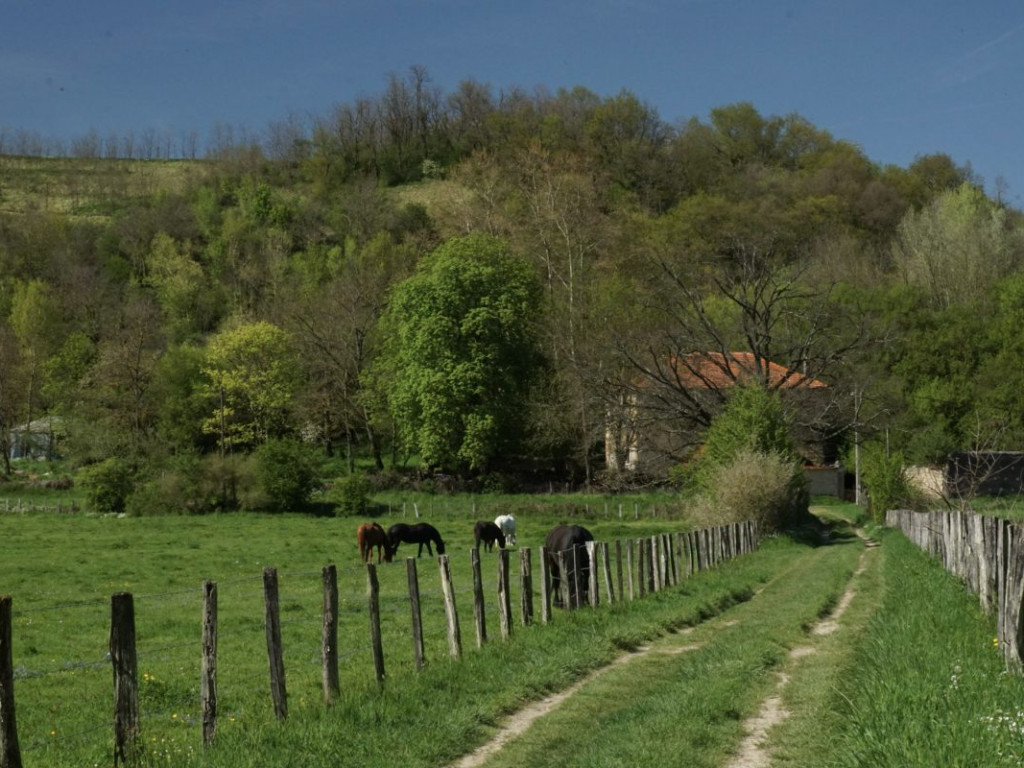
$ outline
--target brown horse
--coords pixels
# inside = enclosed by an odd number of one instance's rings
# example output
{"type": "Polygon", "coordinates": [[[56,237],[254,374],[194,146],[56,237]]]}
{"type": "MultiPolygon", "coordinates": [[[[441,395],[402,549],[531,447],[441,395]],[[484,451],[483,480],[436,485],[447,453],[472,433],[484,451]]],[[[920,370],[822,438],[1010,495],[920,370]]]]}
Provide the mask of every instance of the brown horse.
{"type": "Polygon", "coordinates": [[[381,562],[382,551],[385,562],[391,562],[393,553],[386,533],[382,527],[375,522],[361,524],[357,530],[357,537],[361,559],[364,563],[369,562],[372,555],[372,548],[377,547],[377,564],[381,562]]]}

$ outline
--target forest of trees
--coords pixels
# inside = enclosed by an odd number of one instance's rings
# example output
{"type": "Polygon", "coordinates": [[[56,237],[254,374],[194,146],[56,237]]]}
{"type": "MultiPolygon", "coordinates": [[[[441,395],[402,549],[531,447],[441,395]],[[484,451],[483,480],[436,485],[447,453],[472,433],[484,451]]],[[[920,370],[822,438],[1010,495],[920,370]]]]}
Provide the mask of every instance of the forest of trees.
{"type": "MultiPolygon", "coordinates": [[[[87,158],[173,157],[202,167],[183,190],[160,189],[142,198],[110,195],[89,216],[38,208],[0,214],[0,474],[8,473],[12,431],[45,415],[59,417],[62,455],[79,467],[116,466],[130,488],[216,496],[215,506],[237,505],[235,479],[246,458],[314,447],[318,454],[369,458],[381,474],[409,467],[480,482],[495,478],[554,478],[577,485],[629,483],[604,468],[604,430],[631,393],[642,387],[651,419],[687,435],[673,461],[684,462],[713,414],[693,401],[668,361],[696,352],[748,352],[829,384],[829,395],[814,412],[792,414],[845,445],[880,435],[912,462],[940,462],[952,449],[1024,449],[1024,337],[1024,244],[1021,214],[986,195],[970,169],[941,154],[920,156],[907,168],[877,165],[858,148],[797,116],[764,116],[748,103],[721,106],[707,117],[670,124],[628,91],[602,98],[585,89],[499,92],[472,80],[445,94],[416,66],[389,80],[382,94],[341,105],[307,125],[287,119],[254,137],[220,129],[200,160],[195,136],[141,154],[121,137],[88,136],[63,153],[87,158]]],[[[6,132],[0,154],[38,154],[29,140],[6,132]]]]}

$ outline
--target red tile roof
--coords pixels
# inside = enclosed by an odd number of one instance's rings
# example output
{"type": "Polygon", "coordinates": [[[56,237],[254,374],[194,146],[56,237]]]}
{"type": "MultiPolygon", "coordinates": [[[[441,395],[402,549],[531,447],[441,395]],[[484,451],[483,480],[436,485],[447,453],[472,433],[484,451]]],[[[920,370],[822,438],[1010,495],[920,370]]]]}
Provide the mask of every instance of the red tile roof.
{"type": "Polygon", "coordinates": [[[731,352],[726,355],[718,352],[690,353],[681,357],[673,357],[671,363],[678,381],[687,389],[722,389],[731,387],[738,383],[757,379],[760,371],[764,371],[771,388],[827,388],[825,383],[773,362],[761,359],[758,366],[758,358],[750,352],[731,352]]]}

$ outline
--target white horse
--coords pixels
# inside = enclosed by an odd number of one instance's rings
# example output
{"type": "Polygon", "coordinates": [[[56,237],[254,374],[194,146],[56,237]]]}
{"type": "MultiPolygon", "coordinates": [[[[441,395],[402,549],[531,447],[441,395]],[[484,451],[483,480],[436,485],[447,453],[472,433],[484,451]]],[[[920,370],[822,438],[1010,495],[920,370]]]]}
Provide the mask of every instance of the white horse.
{"type": "Polygon", "coordinates": [[[504,535],[508,545],[516,545],[516,522],[513,515],[509,514],[507,515],[501,515],[496,518],[494,522],[501,530],[504,535]]]}

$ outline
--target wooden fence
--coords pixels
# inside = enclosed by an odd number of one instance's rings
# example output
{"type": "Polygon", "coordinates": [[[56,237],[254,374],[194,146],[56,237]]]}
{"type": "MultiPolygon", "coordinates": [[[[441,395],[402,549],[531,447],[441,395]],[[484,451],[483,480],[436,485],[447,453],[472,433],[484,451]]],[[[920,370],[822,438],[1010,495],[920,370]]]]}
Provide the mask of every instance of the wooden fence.
{"type": "Polygon", "coordinates": [[[1008,668],[1019,673],[1024,669],[1024,612],[1021,605],[1024,600],[1024,526],[1004,519],[954,511],[916,512],[905,510],[892,510],[886,514],[886,525],[899,529],[922,550],[940,560],[946,569],[961,579],[972,592],[978,595],[981,605],[986,612],[995,612],[997,619],[997,637],[1008,668]]]}
{"type": "MultiPolygon", "coordinates": [[[[570,588],[563,575],[562,606],[579,607],[569,596],[586,594],[590,606],[636,599],[675,585],[695,573],[756,549],[759,535],[755,523],[749,522],[693,531],[665,534],[634,540],[587,543],[590,566],[586,591],[579,582],[570,588]]],[[[113,667],[114,707],[114,765],[136,765],[141,756],[139,699],[134,600],[130,593],[118,593],[112,596],[108,655],[113,667]]],[[[23,768],[15,719],[14,670],[12,647],[12,597],[0,595],[0,768],[23,768]]],[[[203,745],[214,743],[218,713],[217,678],[218,612],[217,584],[208,580],[203,583],[200,702],[203,745]]],[[[276,716],[282,720],[288,717],[286,675],[282,648],[277,569],[267,568],[263,570],[264,623],[268,659],[270,696],[276,716]]],[[[322,676],[324,701],[330,703],[338,694],[338,591],[336,567],[330,564],[323,568],[322,676]]],[[[374,677],[380,686],[386,681],[385,651],[381,631],[377,566],[371,563],[365,565],[374,677]]],[[[459,658],[463,652],[458,614],[448,555],[437,557],[450,657],[459,658]]],[[[501,639],[512,637],[515,617],[511,595],[510,550],[498,550],[497,594],[501,639]]],[[[417,669],[425,664],[417,558],[406,558],[414,658],[417,669]]],[[[518,549],[519,623],[526,627],[534,622],[534,583],[530,548],[518,549]]],[[[476,646],[481,647],[487,640],[479,551],[469,550],[473,572],[473,597],[476,646]]],[[[538,556],[541,572],[539,580],[540,623],[550,623],[553,598],[545,549],[540,547],[538,556]]],[[[551,553],[561,559],[579,553],[551,553]]],[[[574,568],[577,577],[586,570],[574,568]]]]}

